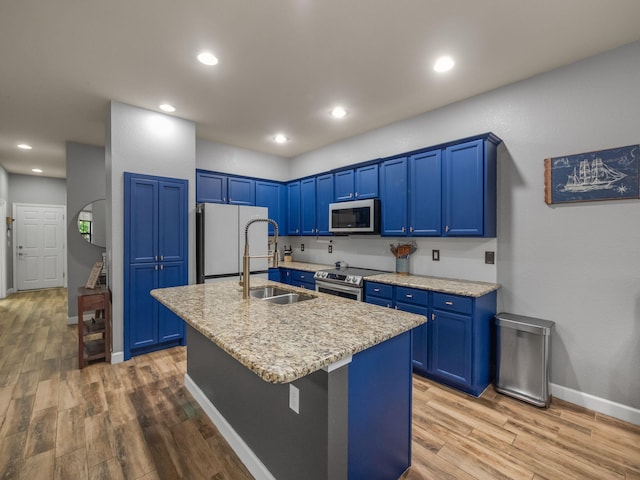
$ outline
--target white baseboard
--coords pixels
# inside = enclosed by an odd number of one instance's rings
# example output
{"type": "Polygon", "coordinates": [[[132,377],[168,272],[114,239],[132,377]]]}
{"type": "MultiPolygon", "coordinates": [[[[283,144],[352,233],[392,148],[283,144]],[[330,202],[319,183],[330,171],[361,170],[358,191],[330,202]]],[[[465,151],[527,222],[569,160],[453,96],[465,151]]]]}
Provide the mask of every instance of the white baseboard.
{"type": "Polygon", "coordinates": [[[193,381],[188,374],[185,374],[185,386],[194,398],[214,424],[231,447],[256,480],[275,480],[275,478],[244,441],[235,431],[232,427],[201,390],[193,381]]]}
{"type": "Polygon", "coordinates": [[[584,407],[636,425],[640,425],[640,409],[638,409],[595,396],[590,394],[578,391],[559,385],[550,383],[552,396],[584,407]]]}
{"type": "Polygon", "coordinates": [[[111,357],[111,364],[116,364],[124,362],[124,353],[125,352],[122,351],[118,352],[112,352],[111,357]]]}

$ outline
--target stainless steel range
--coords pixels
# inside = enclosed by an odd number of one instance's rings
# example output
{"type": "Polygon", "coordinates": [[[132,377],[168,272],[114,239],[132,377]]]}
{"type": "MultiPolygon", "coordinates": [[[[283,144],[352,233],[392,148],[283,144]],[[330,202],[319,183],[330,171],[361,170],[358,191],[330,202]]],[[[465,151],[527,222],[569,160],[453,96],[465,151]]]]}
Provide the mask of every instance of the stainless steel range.
{"type": "Polygon", "coordinates": [[[370,276],[387,272],[368,269],[350,267],[342,262],[336,262],[337,268],[333,269],[317,271],[314,275],[316,286],[316,291],[330,294],[359,301],[364,301],[363,289],[364,285],[364,278],[370,276]]]}

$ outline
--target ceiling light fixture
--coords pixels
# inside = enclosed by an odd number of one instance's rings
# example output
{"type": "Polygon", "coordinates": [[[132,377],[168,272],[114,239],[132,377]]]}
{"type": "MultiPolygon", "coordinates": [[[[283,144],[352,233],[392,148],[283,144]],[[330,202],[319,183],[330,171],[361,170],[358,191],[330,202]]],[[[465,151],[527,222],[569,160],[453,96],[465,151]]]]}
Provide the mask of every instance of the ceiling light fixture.
{"type": "Polygon", "coordinates": [[[27,150],[31,150],[33,148],[30,145],[26,144],[18,144],[17,147],[21,149],[27,150]]]}
{"type": "Polygon", "coordinates": [[[287,142],[288,140],[288,139],[285,135],[280,133],[281,134],[276,134],[273,138],[273,140],[277,143],[282,144],[287,142]]]}
{"type": "Polygon", "coordinates": [[[449,56],[443,56],[438,58],[435,63],[433,69],[437,72],[442,73],[451,70],[455,64],[455,61],[449,56]]]}
{"type": "Polygon", "coordinates": [[[159,106],[160,109],[166,112],[175,112],[176,108],[169,104],[164,104],[159,105],[159,106]]]}
{"type": "Polygon", "coordinates": [[[344,117],[347,113],[345,109],[341,106],[335,106],[331,111],[331,116],[337,119],[340,119],[344,117]]]}
{"type": "Polygon", "coordinates": [[[42,169],[38,168],[33,168],[31,171],[35,173],[42,173],[43,171],[42,169]]]}
{"type": "Polygon", "coordinates": [[[200,52],[202,53],[198,54],[197,59],[202,63],[206,65],[211,66],[218,64],[218,58],[209,52],[200,52]]]}

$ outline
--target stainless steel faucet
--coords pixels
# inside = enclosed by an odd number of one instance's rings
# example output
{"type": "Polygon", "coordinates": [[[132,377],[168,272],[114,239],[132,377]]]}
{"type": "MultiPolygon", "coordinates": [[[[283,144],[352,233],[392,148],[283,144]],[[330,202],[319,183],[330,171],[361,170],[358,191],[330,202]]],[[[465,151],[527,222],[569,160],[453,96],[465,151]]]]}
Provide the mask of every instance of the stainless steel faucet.
{"type": "Polygon", "coordinates": [[[243,299],[249,299],[250,281],[250,258],[272,258],[272,268],[278,268],[278,253],[277,249],[278,233],[278,225],[274,220],[265,218],[255,218],[246,223],[245,230],[245,245],[243,259],[243,276],[240,282],[243,286],[243,299]],[[250,225],[257,222],[267,222],[274,226],[274,247],[272,255],[267,255],[249,256],[249,248],[248,233],[250,225]]]}

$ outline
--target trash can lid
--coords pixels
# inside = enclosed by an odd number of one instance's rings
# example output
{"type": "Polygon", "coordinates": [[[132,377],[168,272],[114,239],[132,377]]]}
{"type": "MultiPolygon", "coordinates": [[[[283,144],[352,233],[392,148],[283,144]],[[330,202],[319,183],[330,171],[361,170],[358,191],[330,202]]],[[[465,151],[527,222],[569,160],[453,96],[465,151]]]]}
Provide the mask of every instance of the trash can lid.
{"type": "Polygon", "coordinates": [[[555,322],[547,320],[503,312],[496,315],[496,322],[498,326],[536,333],[543,335],[550,335],[551,331],[555,324],[555,322]]]}

